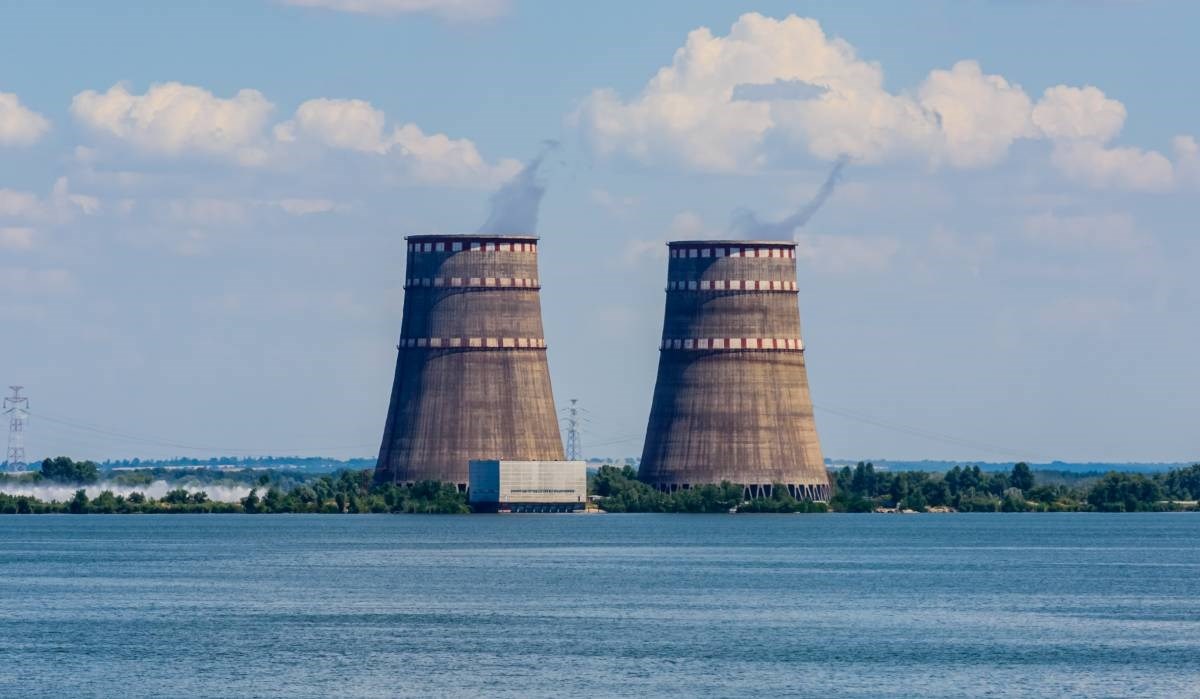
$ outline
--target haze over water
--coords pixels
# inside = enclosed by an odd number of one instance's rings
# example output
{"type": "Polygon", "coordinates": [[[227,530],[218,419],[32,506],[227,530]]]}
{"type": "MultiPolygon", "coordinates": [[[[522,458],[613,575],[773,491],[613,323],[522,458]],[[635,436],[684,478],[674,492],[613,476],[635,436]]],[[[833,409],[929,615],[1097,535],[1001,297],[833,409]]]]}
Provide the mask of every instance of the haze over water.
{"type": "Polygon", "coordinates": [[[1186,696],[1200,685],[1200,519],[1186,514],[1002,515],[941,516],[345,516],[49,516],[0,518],[0,695],[25,697],[624,696],[1186,696]]]}

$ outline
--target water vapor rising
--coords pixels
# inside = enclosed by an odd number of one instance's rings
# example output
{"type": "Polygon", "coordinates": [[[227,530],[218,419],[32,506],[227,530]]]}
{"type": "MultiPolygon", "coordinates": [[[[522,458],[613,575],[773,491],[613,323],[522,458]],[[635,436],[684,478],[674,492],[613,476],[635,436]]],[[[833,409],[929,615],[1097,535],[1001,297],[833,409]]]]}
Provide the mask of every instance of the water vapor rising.
{"type": "Polygon", "coordinates": [[[114,495],[126,497],[132,492],[139,492],[152,499],[161,499],[169,491],[180,487],[190,493],[205,491],[211,500],[225,502],[237,502],[248,495],[251,490],[251,486],[242,486],[187,484],[169,484],[165,481],[159,480],[146,485],[133,486],[107,482],[102,482],[86,485],[10,483],[0,484],[0,492],[15,496],[31,496],[44,501],[67,502],[73,498],[75,491],[83,488],[88,498],[93,499],[105,490],[112,490],[114,495]]]}
{"type": "Polygon", "coordinates": [[[735,212],[731,229],[746,239],[768,239],[791,238],[795,230],[804,226],[815,215],[831,196],[840,180],[841,174],[848,161],[847,156],[840,156],[814,197],[800,209],[791,215],[777,222],[760,221],[754,212],[747,209],[741,209],[735,212]]]}
{"type": "Polygon", "coordinates": [[[546,140],[538,154],[525,165],[514,177],[499,188],[490,198],[490,214],[477,232],[491,234],[532,234],[536,232],[540,205],[546,188],[537,175],[545,157],[560,146],[558,141],[546,140]]]}

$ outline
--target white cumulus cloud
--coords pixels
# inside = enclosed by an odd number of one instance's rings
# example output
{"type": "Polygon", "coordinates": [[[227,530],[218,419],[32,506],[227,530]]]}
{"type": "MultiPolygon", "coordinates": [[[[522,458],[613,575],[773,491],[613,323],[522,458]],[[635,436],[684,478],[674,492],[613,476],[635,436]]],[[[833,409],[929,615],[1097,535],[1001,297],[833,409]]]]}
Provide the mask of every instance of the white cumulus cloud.
{"type": "MultiPolygon", "coordinates": [[[[789,148],[829,161],[846,155],[859,164],[906,158],[959,169],[991,166],[1006,158],[1012,145],[1022,138],[1049,141],[1052,163],[1067,177],[1093,187],[1159,191],[1172,188],[1178,182],[1171,160],[1157,151],[1110,145],[1125,123],[1126,106],[1094,87],[1053,86],[1035,102],[1021,87],[1002,76],[986,73],[976,61],[962,59],[947,69],[932,70],[914,90],[895,92],[885,89],[883,67],[859,57],[851,43],[827,35],[816,20],[793,15],[779,20],[750,12],[740,17],[723,36],[703,27],[691,31],[668,65],[659,69],[637,96],[627,99],[610,89],[593,90],[570,117],[599,156],[623,155],[644,162],[673,162],[695,170],[725,172],[756,171],[786,157],[789,148]]],[[[1176,141],[1177,158],[1194,157],[1184,141],[1176,141]]]]}
{"type": "Polygon", "coordinates": [[[509,4],[508,0],[281,0],[286,4],[295,6],[314,7],[338,11],[379,16],[391,16],[414,13],[430,14],[450,20],[482,20],[500,15],[508,10],[509,4]]]}
{"type": "Polygon", "coordinates": [[[23,105],[15,94],[0,92],[0,146],[27,146],[35,143],[50,130],[50,122],[43,116],[23,105]]]}
{"type": "Polygon", "coordinates": [[[193,153],[229,157],[248,164],[262,161],[265,156],[258,144],[274,106],[258,90],[242,89],[230,98],[220,98],[204,88],[173,82],[152,85],[143,95],[132,94],[124,85],[116,84],[104,93],[88,90],[80,93],[72,100],[71,113],[80,122],[92,130],[150,153],[174,156],[193,153]]]}
{"type": "Polygon", "coordinates": [[[1106,188],[1158,192],[1170,190],[1176,184],[1173,164],[1167,157],[1156,151],[1148,151],[1132,147],[1112,147],[1093,141],[1060,142],[1054,146],[1051,158],[1054,165],[1069,178],[1097,188],[1106,188]]]}
{"type": "Polygon", "coordinates": [[[1176,159],[1177,177],[1181,182],[1195,186],[1200,186],[1200,147],[1195,138],[1189,135],[1183,135],[1173,138],[1173,148],[1176,159]]]}
{"type": "MultiPolygon", "coordinates": [[[[90,90],[76,95],[70,109],[75,118],[94,132],[145,153],[161,157],[200,155],[221,158],[241,165],[285,167],[300,152],[317,153],[340,150],[388,157],[410,178],[417,182],[468,187],[493,187],[513,176],[522,166],[513,158],[490,162],[483,157],[472,140],[427,132],[414,123],[389,123],[385,114],[364,100],[315,98],[302,103],[288,120],[268,128],[274,105],[258,90],[244,89],[226,99],[200,87],[171,82],[152,85],[144,94],[133,94],[121,83],[102,93],[90,90]]],[[[94,148],[77,148],[77,157],[88,166],[100,156],[94,148]]]]}
{"type": "Polygon", "coordinates": [[[274,130],[277,140],[290,143],[304,137],[329,147],[376,153],[385,153],[388,147],[384,134],[386,115],[381,111],[376,109],[368,102],[356,99],[333,99],[319,98],[306,101],[300,105],[292,120],[276,126],[274,130]]]}
{"type": "Polygon", "coordinates": [[[55,182],[49,194],[45,198],[29,192],[7,189],[0,189],[0,219],[13,219],[26,222],[45,223],[63,223],[71,220],[79,214],[94,215],[100,212],[102,202],[96,197],[72,192],[68,178],[60,176],[55,182]]]}
{"type": "Polygon", "coordinates": [[[1126,109],[1120,101],[1109,98],[1100,90],[1092,86],[1080,88],[1060,85],[1046,89],[1032,113],[1032,121],[1046,137],[1057,140],[1088,140],[1107,142],[1116,136],[1122,128],[1126,117],[1126,109]]]}
{"type": "Polygon", "coordinates": [[[494,164],[485,160],[474,143],[468,139],[455,139],[440,133],[428,134],[415,124],[407,123],[393,126],[389,131],[385,113],[364,100],[319,98],[307,101],[300,105],[292,119],[276,126],[274,130],[276,140],[285,144],[316,144],[324,147],[392,157],[417,180],[428,183],[454,184],[491,187],[512,177],[521,169],[521,162],[507,158],[494,164]]]}
{"type": "Polygon", "coordinates": [[[1016,139],[1035,135],[1030,116],[1032,109],[1031,100],[1019,86],[1011,84],[1001,76],[984,74],[979,64],[973,61],[960,61],[949,70],[933,70],[918,91],[920,105],[925,112],[932,115],[938,125],[934,146],[951,165],[962,168],[977,167],[996,163],[1005,157],[1010,146],[1016,139]]]}
{"type": "Polygon", "coordinates": [[[599,154],[621,153],[646,161],[669,157],[701,170],[732,171],[757,168],[768,162],[767,139],[776,134],[824,159],[846,155],[860,161],[876,162],[904,152],[958,167],[976,167],[1002,159],[1013,140],[1034,135],[1030,99],[1021,88],[996,75],[987,75],[974,61],[961,61],[948,70],[932,71],[914,95],[886,91],[880,65],[861,59],[847,41],[826,35],[817,20],[792,16],[779,20],[751,12],[737,19],[726,36],[716,36],[707,27],[693,30],[668,67],[661,68],[636,98],[626,101],[611,90],[596,90],[572,116],[599,154]],[[786,85],[789,90],[747,88],[786,85]]]}

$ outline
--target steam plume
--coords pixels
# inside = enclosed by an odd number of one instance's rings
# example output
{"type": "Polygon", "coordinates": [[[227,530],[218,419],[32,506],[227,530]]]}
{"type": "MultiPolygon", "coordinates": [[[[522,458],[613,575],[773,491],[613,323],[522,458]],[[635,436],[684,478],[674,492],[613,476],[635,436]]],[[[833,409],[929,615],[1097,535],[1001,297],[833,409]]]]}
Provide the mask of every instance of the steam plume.
{"type": "Polygon", "coordinates": [[[547,155],[559,147],[558,141],[548,140],[544,141],[540,152],[532,159],[510,180],[503,185],[491,196],[489,216],[477,232],[493,234],[536,233],[540,204],[546,188],[538,177],[538,171],[547,155]]]}
{"type": "Polygon", "coordinates": [[[806,225],[810,218],[815,215],[831,196],[840,180],[841,174],[848,161],[847,156],[840,156],[829,174],[812,199],[796,212],[777,222],[760,221],[754,212],[743,208],[735,213],[731,228],[745,238],[760,238],[764,239],[791,238],[795,230],[806,225]]]}
{"type": "Polygon", "coordinates": [[[171,489],[182,488],[191,493],[204,491],[211,500],[225,502],[237,502],[249,494],[252,486],[200,484],[170,484],[162,479],[145,485],[131,486],[104,481],[84,486],[76,485],[19,482],[21,483],[0,483],[0,492],[15,496],[31,496],[44,501],[54,501],[65,502],[71,500],[76,490],[84,489],[88,498],[96,498],[103,490],[111,490],[115,495],[127,497],[131,492],[139,492],[151,498],[160,499],[171,489]]]}

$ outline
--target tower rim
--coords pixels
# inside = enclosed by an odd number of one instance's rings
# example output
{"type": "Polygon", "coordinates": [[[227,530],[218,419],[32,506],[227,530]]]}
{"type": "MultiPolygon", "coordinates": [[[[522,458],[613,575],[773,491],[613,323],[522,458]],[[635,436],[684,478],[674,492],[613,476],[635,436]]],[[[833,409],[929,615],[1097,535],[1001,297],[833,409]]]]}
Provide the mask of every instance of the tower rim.
{"type": "Polygon", "coordinates": [[[452,233],[450,234],[414,234],[405,236],[404,239],[410,241],[464,240],[528,241],[537,241],[541,238],[536,235],[515,233],[511,234],[479,233],[452,233]]]}
{"type": "Polygon", "coordinates": [[[730,239],[690,239],[684,240],[669,241],[665,244],[669,247],[692,246],[702,245],[703,246],[721,245],[730,246],[781,246],[795,248],[797,243],[791,240],[752,240],[730,239]]]}

